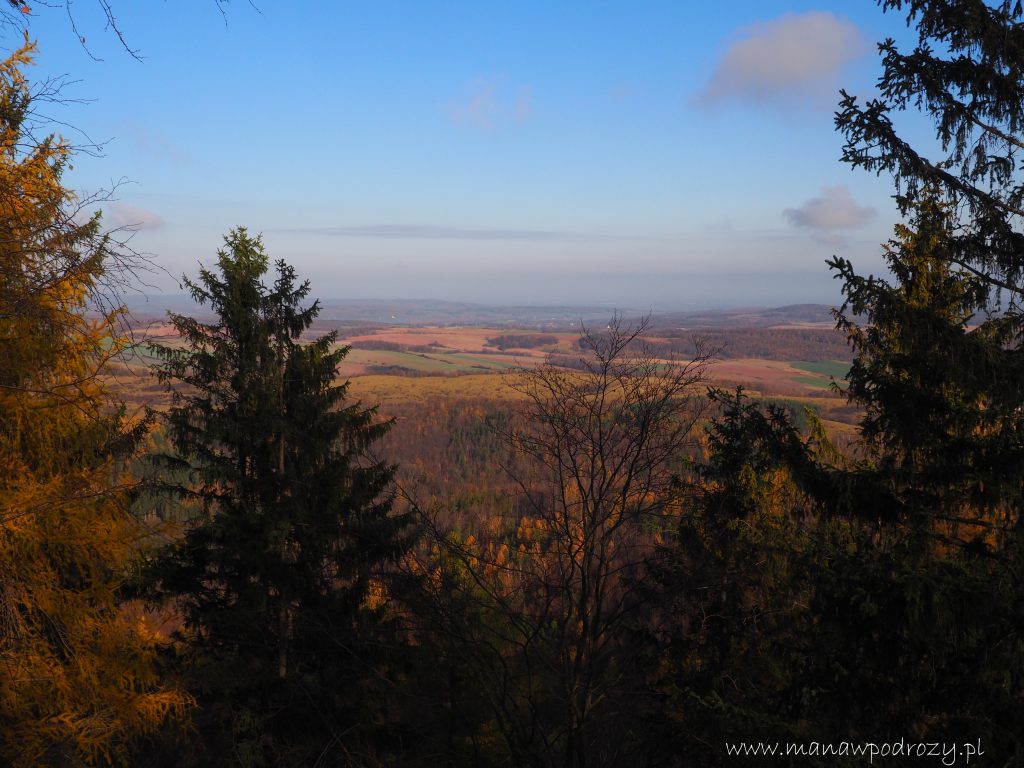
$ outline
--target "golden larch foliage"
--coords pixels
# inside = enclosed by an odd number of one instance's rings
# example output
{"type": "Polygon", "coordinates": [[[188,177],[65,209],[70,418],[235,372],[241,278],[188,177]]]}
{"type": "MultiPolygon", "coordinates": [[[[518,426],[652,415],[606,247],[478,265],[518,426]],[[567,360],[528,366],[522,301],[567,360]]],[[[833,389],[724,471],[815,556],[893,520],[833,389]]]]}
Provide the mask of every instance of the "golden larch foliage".
{"type": "Polygon", "coordinates": [[[158,637],[119,604],[119,597],[147,535],[128,510],[129,482],[124,464],[132,442],[128,428],[102,388],[98,375],[121,346],[114,314],[91,320],[86,313],[111,259],[117,259],[96,215],[82,220],[74,194],[62,185],[62,173],[72,156],[68,145],[52,137],[36,141],[24,125],[30,114],[29,86],[21,70],[30,63],[35,48],[27,43],[0,64],[0,496],[0,763],[14,765],[126,764],[132,742],[187,708],[189,696],[161,685],[154,666],[158,637]]]}

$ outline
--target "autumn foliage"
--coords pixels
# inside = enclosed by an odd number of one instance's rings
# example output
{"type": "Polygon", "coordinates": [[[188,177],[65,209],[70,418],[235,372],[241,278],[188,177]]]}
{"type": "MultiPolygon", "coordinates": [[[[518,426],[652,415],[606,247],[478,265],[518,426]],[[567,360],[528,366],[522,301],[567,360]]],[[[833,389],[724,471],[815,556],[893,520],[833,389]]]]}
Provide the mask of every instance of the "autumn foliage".
{"type": "MultiPolygon", "coordinates": [[[[834,315],[854,360],[842,394],[860,421],[841,448],[820,419],[795,404],[702,387],[710,351],[673,361],[683,342],[674,334],[645,348],[643,329],[614,318],[601,333],[584,333],[573,353],[510,375],[505,400],[474,398],[452,388],[389,411],[355,402],[336,374],[347,349],[313,326],[319,307],[287,262],[270,263],[260,238],[236,228],[189,289],[214,318],[172,317],[177,343],[153,349],[171,402],[165,414],[132,422],[102,384],[110,361],[127,348],[115,293],[133,259],[62,181],[73,150],[54,136],[39,138],[24,71],[34,52],[27,43],[0,64],[0,765],[457,766],[563,768],[764,765],[763,757],[727,755],[725,743],[974,743],[997,765],[1024,765],[1024,516],[1024,270],[1019,149],[1024,146],[1024,9],[1014,2],[880,0],[884,10],[904,10],[919,39],[910,55],[885,41],[879,96],[864,104],[847,95],[837,116],[849,164],[894,173],[905,221],[884,251],[890,275],[861,277],[844,258],[831,261],[847,301],[834,315]],[[888,114],[912,106],[934,119],[946,158],[934,165],[900,139],[888,114]],[[161,599],[178,629],[166,641],[145,619],[161,599]],[[142,466],[152,475],[144,495],[132,471],[142,466]],[[156,535],[153,519],[181,525],[156,535]]],[[[710,340],[752,350],[772,338],[726,329],[710,340]]],[[[544,346],[551,336],[509,333],[489,340],[497,347],[544,346]]],[[[796,337],[801,349],[834,355],[811,331],[796,337]]]]}
{"type": "Polygon", "coordinates": [[[21,70],[31,62],[34,47],[25,45],[0,64],[0,359],[0,562],[0,761],[20,765],[124,762],[134,738],[153,730],[186,706],[190,697],[161,685],[152,666],[158,640],[137,615],[122,608],[119,597],[147,534],[127,510],[132,483],[124,470],[134,442],[130,427],[109,403],[98,375],[122,345],[115,313],[88,319],[108,263],[117,258],[97,216],[80,220],[75,197],[61,182],[72,154],[67,144],[51,136],[36,142],[25,130],[30,108],[29,90],[21,70]]]}

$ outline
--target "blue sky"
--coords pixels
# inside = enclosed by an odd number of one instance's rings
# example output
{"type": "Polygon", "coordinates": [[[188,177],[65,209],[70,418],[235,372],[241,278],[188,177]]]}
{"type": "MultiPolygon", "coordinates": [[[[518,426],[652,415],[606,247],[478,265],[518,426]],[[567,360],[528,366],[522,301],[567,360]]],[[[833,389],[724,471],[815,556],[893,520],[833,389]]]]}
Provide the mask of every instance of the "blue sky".
{"type": "MultiPolygon", "coordinates": [[[[102,157],[81,156],[67,180],[86,193],[128,178],[105,209],[108,223],[138,228],[133,243],[175,277],[211,260],[224,232],[239,224],[262,233],[272,258],[285,258],[312,281],[316,296],[345,298],[431,298],[517,304],[599,304],[637,309],[838,300],[838,291],[823,262],[834,253],[850,257],[866,272],[880,269],[880,247],[896,220],[890,180],[851,171],[838,161],[843,143],[831,124],[838,88],[869,94],[880,69],[874,43],[888,35],[907,38],[905,23],[868,2],[590,3],[305,3],[232,2],[221,11],[211,2],[114,2],[119,27],[143,61],[130,57],[103,24],[94,0],[79,0],[70,7],[87,47],[80,46],[63,10],[38,7],[28,29],[41,46],[35,75],[73,78],[66,94],[91,101],[48,110],[105,146],[102,157]]],[[[174,280],[155,274],[153,284],[176,293],[174,280]]],[[[8,49],[16,39],[8,27],[2,41],[8,49]]]]}

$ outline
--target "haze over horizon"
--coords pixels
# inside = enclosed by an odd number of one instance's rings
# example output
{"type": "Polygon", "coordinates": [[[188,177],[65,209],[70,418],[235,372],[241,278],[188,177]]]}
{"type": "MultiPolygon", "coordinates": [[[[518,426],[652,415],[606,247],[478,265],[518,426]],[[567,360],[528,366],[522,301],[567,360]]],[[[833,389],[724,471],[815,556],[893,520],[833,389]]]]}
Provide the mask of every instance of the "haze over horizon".
{"type": "Polygon", "coordinates": [[[123,4],[117,8],[119,25],[141,62],[126,53],[91,3],[75,9],[80,46],[63,13],[40,7],[28,27],[41,44],[35,76],[75,75],[64,96],[92,101],[52,106],[46,113],[68,125],[71,140],[104,142],[103,157],[80,156],[67,180],[87,194],[127,178],[104,208],[108,224],[136,229],[134,245],[168,273],[152,276],[153,287],[176,294],[176,277],[212,260],[224,234],[238,224],[262,233],[271,259],[286,258],[322,297],[434,299],[492,304],[610,305],[667,309],[839,302],[839,291],[823,262],[834,254],[850,258],[863,273],[881,271],[881,247],[897,219],[889,179],[851,173],[838,160],[843,142],[831,126],[839,88],[868,96],[879,70],[875,41],[907,31],[870,3],[739,2],[710,8],[657,3],[644,7],[522,4],[512,7],[307,7],[227,5],[223,19],[215,5],[123,4]]]}
{"type": "MultiPolygon", "coordinates": [[[[485,292],[473,293],[472,284],[464,287],[465,295],[438,296],[415,292],[412,288],[408,293],[379,291],[375,294],[334,295],[313,289],[312,296],[324,303],[430,303],[480,306],[486,308],[521,308],[602,309],[610,312],[653,313],[724,311],[746,309],[765,309],[808,304],[838,306],[842,298],[805,299],[813,293],[759,291],[745,283],[737,285],[748,290],[733,290],[734,283],[728,275],[712,276],[684,280],[685,290],[677,296],[666,291],[660,301],[653,291],[636,292],[626,289],[605,294],[597,290],[589,300],[562,299],[553,291],[537,290],[522,294],[526,297],[519,301],[514,293],[511,299],[489,298],[485,292]],[[800,299],[789,301],[788,295],[800,295],[800,299]]],[[[170,286],[165,290],[130,293],[125,296],[128,308],[133,311],[148,309],[161,311],[165,308],[180,312],[183,305],[194,305],[191,297],[177,286],[170,286]]],[[[635,281],[642,284],[646,276],[640,276],[635,281]]]]}

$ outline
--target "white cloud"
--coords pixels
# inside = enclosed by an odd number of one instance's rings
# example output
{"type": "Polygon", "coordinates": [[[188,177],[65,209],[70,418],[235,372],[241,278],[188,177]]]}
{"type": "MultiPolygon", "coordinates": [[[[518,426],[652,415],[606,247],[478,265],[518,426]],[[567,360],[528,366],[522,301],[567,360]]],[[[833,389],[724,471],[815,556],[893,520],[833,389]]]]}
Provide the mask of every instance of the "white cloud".
{"type": "Polygon", "coordinates": [[[160,229],[164,224],[163,219],[155,213],[145,209],[114,202],[107,205],[104,210],[104,220],[116,229],[124,229],[136,231],[160,229]]]}
{"type": "Polygon", "coordinates": [[[849,20],[826,11],[812,11],[802,14],[788,14],[776,20],[756,23],[745,30],[742,38],[731,44],[720,60],[709,82],[697,98],[698,104],[711,105],[732,99],[762,104],[787,103],[833,94],[837,89],[837,77],[850,62],[868,51],[868,47],[860,30],[849,20]]]}
{"type": "Polygon", "coordinates": [[[831,243],[837,241],[836,232],[862,227],[876,215],[876,210],[869,206],[856,205],[846,186],[823,187],[821,196],[809,199],[797,208],[786,208],[782,214],[794,227],[811,230],[820,239],[831,243]]]}

